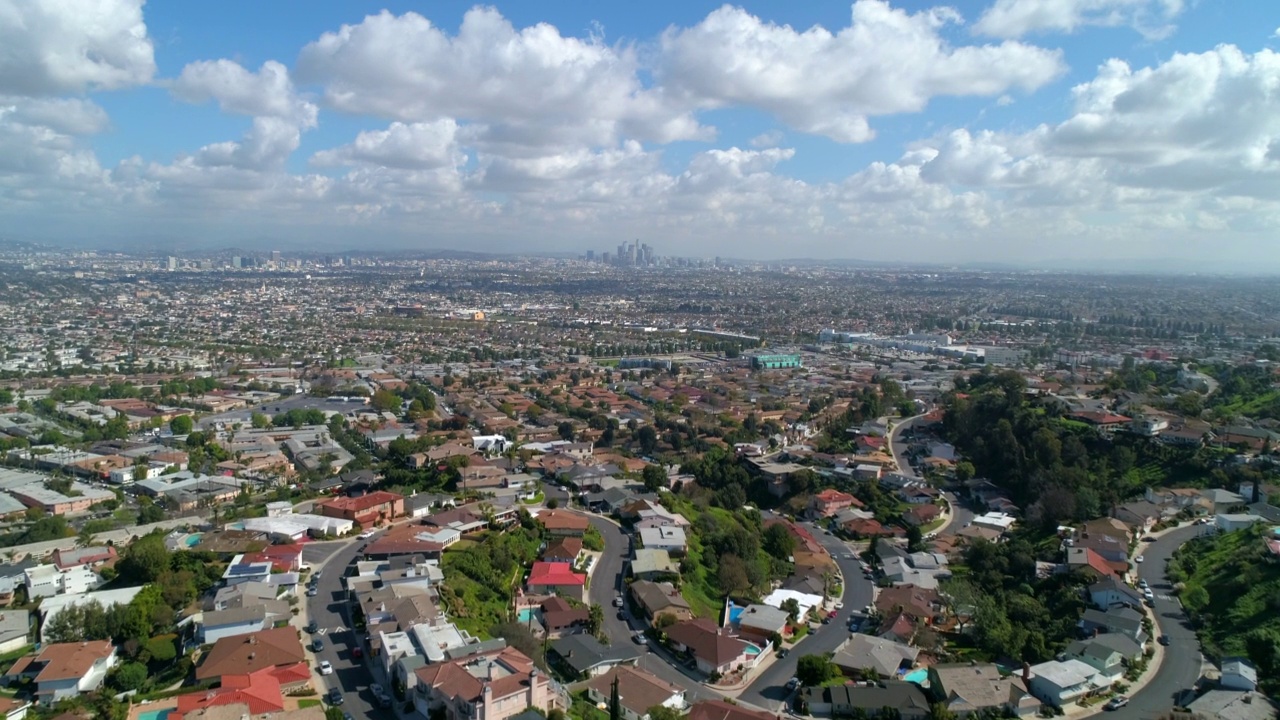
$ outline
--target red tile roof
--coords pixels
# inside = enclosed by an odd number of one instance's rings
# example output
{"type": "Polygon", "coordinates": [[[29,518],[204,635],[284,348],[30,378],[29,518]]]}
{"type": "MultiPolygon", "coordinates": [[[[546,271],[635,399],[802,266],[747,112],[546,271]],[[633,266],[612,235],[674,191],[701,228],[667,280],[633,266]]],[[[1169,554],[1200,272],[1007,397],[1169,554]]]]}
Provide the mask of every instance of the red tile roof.
{"type": "Polygon", "coordinates": [[[44,682],[84,677],[96,662],[110,656],[115,651],[112,643],[108,640],[62,643],[46,645],[36,658],[36,662],[45,663],[36,678],[36,682],[44,682]]]}
{"type": "Polygon", "coordinates": [[[559,562],[535,562],[531,570],[527,585],[533,586],[563,586],[584,585],[586,578],[584,574],[575,573],[569,563],[559,562]]]}
{"type": "Polygon", "coordinates": [[[221,687],[204,693],[191,693],[179,696],[176,713],[176,720],[181,720],[187,713],[210,707],[234,704],[244,704],[248,706],[250,714],[256,715],[283,711],[284,705],[280,681],[271,673],[271,669],[263,669],[253,673],[223,676],[221,687]]]}
{"type": "Polygon", "coordinates": [[[359,512],[374,508],[382,504],[403,501],[403,495],[382,491],[377,491],[358,497],[339,497],[320,504],[321,506],[350,511],[359,512]]]}

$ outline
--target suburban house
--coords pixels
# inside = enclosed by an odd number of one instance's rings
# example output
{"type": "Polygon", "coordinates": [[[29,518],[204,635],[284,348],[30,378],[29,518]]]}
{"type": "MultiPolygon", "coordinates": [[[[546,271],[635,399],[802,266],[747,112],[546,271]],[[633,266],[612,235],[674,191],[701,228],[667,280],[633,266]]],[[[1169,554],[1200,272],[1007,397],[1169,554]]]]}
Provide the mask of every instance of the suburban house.
{"type": "Polygon", "coordinates": [[[26,646],[31,632],[31,620],[29,611],[9,609],[0,611],[0,653],[6,653],[18,650],[26,646]]]}
{"type": "Polygon", "coordinates": [[[1098,681],[1097,672],[1094,668],[1078,660],[1070,659],[1063,661],[1047,661],[1024,670],[1024,680],[1029,675],[1028,688],[1032,694],[1044,703],[1056,707],[1061,707],[1077,700],[1103,687],[1108,687],[1109,683],[1098,681]]]}
{"type": "Polygon", "coordinates": [[[565,510],[549,509],[541,512],[537,515],[537,519],[551,536],[582,537],[585,533],[590,524],[587,518],[579,514],[565,510]]]}
{"type": "Polygon", "coordinates": [[[624,720],[649,720],[649,709],[659,706],[681,711],[685,708],[684,690],[641,669],[627,665],[620,665],[589,681],[586,686],[589,698],[597,703],[608,703],[611,699],[613,683],[617,681],[619,690],[619,702],[624,720]]]}
{"type": "Polygon", "coordinates": [[[541,559],[547,562],[575,564],[583,549],[583,541],[576,537],[560,537],[550,541],[543,551],[541,559]]]}
{"type": "Polygon", "coordinates": [[[1096,609],[1086,609],[1082,615],[1078,625],[1083,635],[1088,635],[1096,631],[1123,634],[1141,645],[1149,639],[1142,627],[1143,612],[1124,606],[1115,606],[1104,611],[1096,609]]]}
{"type": "Polygon", "coordinates": [[[1095,551],[1089,548],[1075,547],[1068,547],[1065,567],[1067,571],[1078,571],[1086,574],[1098,580],[1114,577],[1117,571],[1111,564],[1095,551]]]}
{"type": "Polygon", "coordinates": [[[234,705],[244,705],[252,717],[281,712],[284,708],[284,699],[279,677],[272,673],[273,668],[263,668],[252,673],[223,676],[219,688],[205,692],[187,693],[179,696],[175,714],[182,719],[210,708],[234,705]]]}
{"type": "Polygon", "coordinates": [[[631,597],[650,621],[654,622],[663,615],[669,615],[677,621],[690,620],[693,616],[690,605],[670,582],[657,583],[638,579],[630,585],[631,597]]]}
{"type": "Polygon", "coordinates": [[[254,562],[247,562],[243,553],[233,557],[223,574],[222,578],[225,588],[249,582],[257,582],[268,584],[272,574],[273,565],[270,561],[254,562]]]}
{"type": "Polygon", "coordinates": [[[1224,489],[1205,489],[1200,492],[1209,505],[1209,513],[1214,514],[1222,514],[1231,512],[1238,508],[1242,508],[1248,503],[1240,494],[1224,489]]]}
{"type": "Polygon", "coordinates": [[[671,560],[670,555],[666,550],[643,548],[639,548],[634,551],[635,557],[629,562],[632,576],[639,579],[652,580],[675,576],[679,574],[678,566],[671,560]]]}
{"type": "Polygon", "coordinates": [[[85,566],[92,568],[97,568],[114,560],[118,556],[114,546],[93,546],[66,550],[60,549],[54,550],[52,558],[53,563],[60,571],[65,572],[73,568],[85,566]]]}
{"type": "Polygon", "coordinates": [[[752,604],[742,609],[733,621],[738,631],[742,635],[759,641],[761,645],[769,642],[772,636],[776,634],[780,637],[786,634],[789,615],[787,611],[764,604],[752,604]]]}
{"type": "Polygon", "coordinates": [[[810,714],[837,717],[857,716],[875,718],[887,713],[902,720],[923,720],[929,714],[929,702],[921,688],[914,683],[891,680],[882,684],[867,686],[844,685],[828,687],[806,687],[799,692],[798,701],[810,714]]]}
{"type": "Polygon", "coordinates": [[[34,677],[37,701],[42,705],[48,707],[63,699],[72,698],[97,689],[101,686],[109,670],[116,665],[119,659],[115,648],[109,640],[50,644],[45,646],[38,655],[29,655],[19,659],[8,671],[7,677],[34,677]]]}
{"type": "Polygon", "coordinates": [[[416,710],[424,717],[435,717],[435,712],[443,708],[445,720],[506,720],[522,713],[529,708],[537,708],[546,712],[560,708],[559,695],[551,690],[548,678],[538,670],[526,655],[510,647],[440,663],[433,663],[417,669],[412,699],[416,710]]]}
{"type": "MultiPolygon", "coordinates": [[[[836,651],[832,660],[846,676],[861,677],[869,670],[875,671],[879,677],[896,678],[900,671],[913,666],[919,654],[919,650],[912,646],[864,634],[853,634],[836,651]]],[[[863,678],[870,680],[879,678],[863,678]]]]}
{"type": "Polygon", "coordinates": [[[814,518],[823,518],[830,517],[845,509],[855,505],[862,508],[862,504],[851,494],[842,492],[838,490],[829,488],[813,495],[808,508],[809,515],[814,518]]]}
{"type": "Polygon", "coordinates": [[[930,693],[937,702],[941,702],[949,711],[961,716],[982,712],[1026,716],[1035,715],[1042,703],[1031,695],[1022,678],[1016,675],[1002,677],[997,666],[991,663],[975,664],[946,664],[932,666],[929,671],[930,693]]]}
{"type": "Polygon", "coordinates": [[[748,655],[748,643],[738,638],[727,635],[713,622],[704,618],[698,618],[677,623],[666,628],[665,635],[677,652],[687,652],[694,658],[697,667],[702,673],[724,675],[755,660],[758,655],[748,655]]]}
{"type": "Polygon", "coordinates": [[[533,564],[526,585],[528,592],[535,594],[552,594],[584,601],[586,578],[584,574],[574,572],[570,563],[538,561],[533,564]]]}
{"type": "Polygon", "coordinates": [[[573,607],[563,598],[559,596],[554,596],[544,601],[540,606],[541,622],[547,637],[554,639],[566,635],[582,631],[586,626],[589,620],[589,611],[585,606],[573,607]]]}
{"type": "Polygon", "coordinates": [[[1128,663],[1138,660],[1142,655],[1142,647],[1132,639],[1118,633],[1103,633],[1091,638],[1073,642],[1067,648],[1065,653],[1066,657],[1079,660],[1095,669],[1106,682],[1116,682],[1123,678],[1128,663]]]}
{"type": "Polygon", "coordinates": [[[743,706],[734,704],[721,700],[705,700],[694,704],[690,708],[686,720],[776,720],[776,715],[767,712],[750,710],[743,706]]]}
{"type": "Polygon", "coordinates": [[[550,647],[550,660],[568,670],[568,675],[572,677],[596,677],[618,666],[635,664],[642,654],[634,644],[620,642],[605,646],[589,634],[576,634],[566,636],[554,641],[550,647]]]}
{"type": "Polygon", "coordinates": [[[942,612],[943,605],[937,590],[922,587],[912,584],[905,584],[889,588],[882,589],[875,599],[875,607],[884,615],[889,616],[904,612],[914,618],[931,624],[933,618],[942,612]]]}
{"type": "Polygon", "coordinates": [[[196,670],[196,679],[200,681],[221,678],[228,675],[252,674],[264,669],[272,669],[272,673],[286,689],[308,683],[311,678],[311,671],[296,628],[289,625],[253,633],[222,638],[205,654],[202,662],[196,670]]]}
{"type": "Polygon", "coordinates": [[[1088,591],[1090,599],[1093,605],[1105,609],[1117,605],[1124,605],[1139,609],[1142,605],[1142,596],[1136,589],[1120,581],[1114,576],[1108,576],[1089,586],[1088,591]]]}
{"type": "Polygon", "coordinates": [[[676,526],[645,527],[638,532],[643,548],[664,550],[670,553],[684,554],[687,547],[687,538],[683,528],[676,526]]]}
{"type": "Polygon", "coordinates": [[[268,612],[266,605],[256,605],[220,611],[203,612],[200,625],[201,639],[204,644],[212,644],[223,638],[258,632],[272,627],[276,620],[286,620],[291,616],[288,612],[287,604],[280,601],[272,601],[286,606],[286,614],[282,616],[268,612]]]}
{"type": "Polygon", "coordinates": [[[1245,691],[1256,691],[1258,678],[1256,668],[1246,659],[1238,657],[1224,659],[1221,664],[1221,671],[1219,685],[1225,689],[1245,691]]]}
{"type": "Polygon", "coordinates": [[[340,497],[316,504],[320,514],[324,516],[350,520],[366,527],[383,521],[387,521],[404,515],[404,496],[384,491],[377,491],[356,497],[340,497]]]}

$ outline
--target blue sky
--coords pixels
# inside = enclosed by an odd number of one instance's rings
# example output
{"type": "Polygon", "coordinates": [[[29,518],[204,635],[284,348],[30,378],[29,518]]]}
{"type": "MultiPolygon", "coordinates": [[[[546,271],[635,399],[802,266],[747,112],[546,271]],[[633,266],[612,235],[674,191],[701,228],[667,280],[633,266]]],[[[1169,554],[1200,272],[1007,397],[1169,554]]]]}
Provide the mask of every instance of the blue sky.
{"type": "Polygon", "coordinates": [[[1039,265],[1153,261],[1216,269],[1280,270],[1274,235],[1280,216],[1280,98],[1276,35],[1280,14],[1268,4],[1202,0],[992,0],[988,2],[627,3],[291,2],[153,3],[113,0],[90,4],[93,10],[0,0],[0,74],[0,174],[0,217],[16,238],[164,248],[171,251],[264,239],[289,248],[431,247],[568,252],[607,249],[621,237],[643,237],[668,254],[1009,262],[1039,265]]]}

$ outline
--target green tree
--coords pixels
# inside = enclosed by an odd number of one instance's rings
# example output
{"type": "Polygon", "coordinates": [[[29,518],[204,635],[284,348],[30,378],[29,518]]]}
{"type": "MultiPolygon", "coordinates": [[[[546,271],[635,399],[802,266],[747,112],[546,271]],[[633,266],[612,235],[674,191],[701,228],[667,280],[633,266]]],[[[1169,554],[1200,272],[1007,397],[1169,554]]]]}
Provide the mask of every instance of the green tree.
{"type": "Polygon", "coordinates": [[[648,491],[653,492],[666,488],[668,484],[668,478],[664,469],[659,465],[650,464],[645,466],[642,472],[642,478],[644,486],[648,491]]]}
{"type": "Polygon", "coordinates": [[[164,544],[163,534],[152,533],[133,542],[125,549],[117,566],[119,576],[125,584],[142,584],[154,582],[164,572],[170,569],[170,555],[164,544]]]}
{"type": "Polygon", "coordinates": [[[652,425],[645,425],[636,430],[636,439],[642,451],[647,454],[653,453],[657,446],[658,438],[657,432],[652,425]]]}
{"type": "Polygon", "coordinates": [[[907,546],[908,552],[921,552],[924,548],[924,542],[923,533],[920,527],[916,525],[909,525],[906,531],[907,546]]]}
{"type": "Polygon", "coordinates": [[[176,435],[189,435],[192,431],[194,427],[194,421],[190,415],[184,414],[177,416],[170,420],[170,430],[176,435]]]}
{"type": "Polygon", "coordinates": [[[111,678],[111,684],[120,690],[126,692],[139,689],[147,681],[148,675],[147,667],[141,663],[135,662],[126,662],[116,669],[111,678]]]}
{"type": "Polygon", "coordinates": [[[762,549],[772,557],[781,560],[785,560],[791,557],[796,545],[796,539],[782,523],[775,523],[765,528],[762,539],[762,549]]]}
{"type": "Polygon", "coordinates": [[[158,522],[164,519],[165,515],[164,509],[157,505],[149,498],[144,496],[140,498],[139,505],[138,524],[143,525],[158,522]]]}
{"type": "Polygon", "coordinates": [[[375,392],[370,400],[370,406],[375,410],[379,412],[385,412],[398,411],[401,406],[401,400],[398,396],[386,389],[380,389],[375,392]]]}
{"type": "Polygon", "coordinates": [[[966,482],[974,477],[976,472],[974,465],[970,462],[966,460],[962,460],[956,464],[955,469],[956,479],[962,483],[966,482]]]}
{"type": "Polygon", "coordinates": [[[561,439],[567,441],[572,441],[574,437],[574,427],[572,423],[568,421],[562,421],[557,426],[558,433],[561,439]]]}
{"type": "Polygon", "coordinates": [[[267,415],[256,411],[251,414],[251,426],[256,429],[264,429],[270,427],[271,422],[267,415]]]}
{"type": "Polygon", "coordinates": [[[662,705],[658,705],[650,708],[646,711],[650,720],[683,720],[687,716],[675,709],[662,705]]]}
{"type": "Polygon", "coordinates": [[[604,614],[603,607],[597,603],[593,603],[589,608],[589,614],[587,624],[587,628],[590,634],[594,635],[598,635],[603,631],[604,623],[604,614]]]}
{"type": "Polygon", "coordinates": [[[839,674],[840,670],[824,655],[815,655],[811,654],[800,657],[797,663],[796,676],[803,686],[819,686],[839,674]]]}
{"type": "Polygon", "coordinates": [[[720,590],[729,595],[737,595],[751,588],[751,582],[743,559],[733,554],[723,554],[719,559],[717,574],[720,590]]]}

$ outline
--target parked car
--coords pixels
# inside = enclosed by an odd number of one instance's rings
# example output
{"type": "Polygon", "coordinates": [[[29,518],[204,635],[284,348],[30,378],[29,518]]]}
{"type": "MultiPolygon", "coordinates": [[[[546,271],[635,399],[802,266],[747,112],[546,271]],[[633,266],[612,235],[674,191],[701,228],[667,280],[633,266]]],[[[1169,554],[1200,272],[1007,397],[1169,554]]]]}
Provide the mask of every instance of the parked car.
{"type": "Polygon", "coordinates": [[[385,708],[390,706],[392,702],[390,696],[383,688],[380,684],[374,683],[369,686],[371,693],[379,706],[385,708]]]}
{"type": "Polygon", "coordinates": [[[613,606],[621,608],[624,604],[624,598],[620,595],[616,595],[613,601],[613,606]]]}
{"type": "Polygon", "coordinates": [[[319,628],[318,624],[315,620],[311,620],[304,628],[304,631],[309,634],[313,634],[317,632],[319,628]]]}
{"type": "Polygon", "coordinates": [[[786,690],[791,691],[796,690],[800,685],[800,681],[798,677],[792,677],[786,684],[786,690]]]}
{"type": "Polygon", "coordinates": [[[1139,555],[1135,557],[1135,562],[1140,564],[1144,562],[1144,557],[1143,555],[1139,555]]]}
{"type": "Polygon", "coordinates": [[[1118,695],[1106,703],[1103,710],[1110,711],[1117,710],[1124,707],[1128,704],[1129,700],[1125,695],[1118,695]]]}
{"type": "Polygon", "coordinates": [[[643,632],[638,632],[633,635],[633,640],[636,644],[643,645],[647,645],[647,639],[643,632]]]}
{"type": "Polygon", "coordinates": [[[357,646],[351,649],[351,657],[355,659],[361,659],[363,656],[363,652],[361,647],[357,646]]]}
{"type": "Polygon", "coordinates": [[[331,688],[327,694],[327,699],[330,704],[335,706],[343,704],[344,700],[341,690],[335,687],[336,688],[331,688]]]}
{"type": "Polygon", "coordinates": [[[333,673],[333,668],[330,662],[326,660],[322,660],[318,666],[318,670],[321,675],[328,675],[333,673]]]}
{"type": "Polygon", "coordinates": [[[789,649],[782,649],[778,651],[777,656],[779,659],[783,659],[787,657],[789,653],[789,649]]]}
{"type": "Polygon", "coordinates": [[[828,618],[833,619],[837,617],[838,613],[836,610],[831,610],[827,615],[828,618]]]}
{"type": "Polygon", "coordinates": [[[307,589],[306,594],[309,597],[314,597],[318,596],[319,592],[318,587],[312,586],[307,589]]]}
{"type": "Polygon", "coordinates": [[[314,653],[318,653],[322,651],[324,647],[324,644],[322,640],[317,638],[312,641],[311,648],[314,653]]]}
{"type": "Polygon", "coordinates": [[[1164,646],[1168,646],[1170,643],[1170,639],[1167,634],[1163,634],[1158,637],[1158,641],[1160,645],[1164,646]]]}

